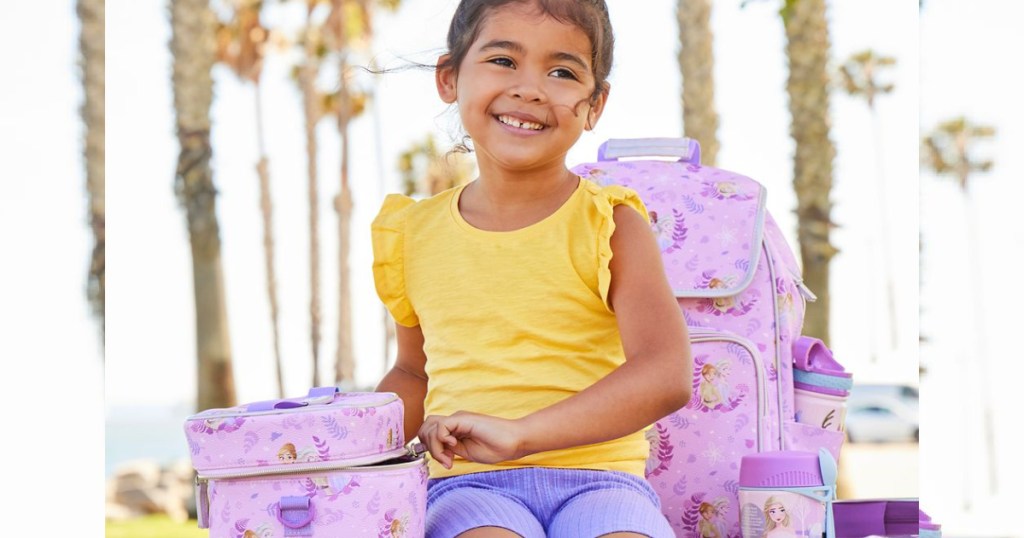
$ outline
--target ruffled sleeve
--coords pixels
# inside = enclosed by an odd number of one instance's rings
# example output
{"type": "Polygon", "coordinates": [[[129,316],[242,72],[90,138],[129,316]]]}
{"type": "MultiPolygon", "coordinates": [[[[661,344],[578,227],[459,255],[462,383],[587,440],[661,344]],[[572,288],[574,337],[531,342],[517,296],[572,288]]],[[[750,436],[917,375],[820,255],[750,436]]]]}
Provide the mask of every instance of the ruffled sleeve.
{"type": "Polygon", "coordinates": [[[603,302],[608,310],[612,311],[608,295],[611,282],[611,276],[610,263],[613,255],[610,242],[615,229],[614,212],[614,207],[621,204],[628,205],[641,214],[649,224],[650,219],[645,205],[636,192],[629,188],[617,185],[610,185],[601,188],[594,198],[595,205],[602,218],[598,235],[598,256],[599,260],[598,275],[598,288],[603,302]]]}
{"type": "Polygon", "coordinates": [[[405,269],[405,238],[408,209],[415,204],[414,200],[403,195],[391,194],[386,197],[378,214],[371,224],[372,247],[374,256],[373,272],[377,294],[397,322],[403,326],[412,327],[420,322],[406,294],[405,269]]]}

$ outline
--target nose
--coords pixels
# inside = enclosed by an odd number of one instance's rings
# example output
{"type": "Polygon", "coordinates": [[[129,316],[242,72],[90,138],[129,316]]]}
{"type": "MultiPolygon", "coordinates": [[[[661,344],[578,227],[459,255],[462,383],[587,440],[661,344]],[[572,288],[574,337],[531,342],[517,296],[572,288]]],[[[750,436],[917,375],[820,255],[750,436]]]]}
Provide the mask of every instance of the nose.
{"type": "Polygon", "coordinates": [[[518,77],[509,88],[508,92],[511,97],[529,102],[542,102],[547,98],[541,84],[535,76],[524,73],[518,77]]]}

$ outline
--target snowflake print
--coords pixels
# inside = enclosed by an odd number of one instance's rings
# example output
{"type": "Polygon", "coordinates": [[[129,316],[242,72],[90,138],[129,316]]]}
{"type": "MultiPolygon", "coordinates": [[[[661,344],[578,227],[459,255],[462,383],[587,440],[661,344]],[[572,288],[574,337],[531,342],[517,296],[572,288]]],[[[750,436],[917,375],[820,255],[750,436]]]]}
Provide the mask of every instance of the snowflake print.
{"type": "Polygon", "coordinates": [[[712,445],[702,453],[702,457],[710,464],[715,465],[722,461],[725,458],[721,451],[716,445],[712,445]]]}

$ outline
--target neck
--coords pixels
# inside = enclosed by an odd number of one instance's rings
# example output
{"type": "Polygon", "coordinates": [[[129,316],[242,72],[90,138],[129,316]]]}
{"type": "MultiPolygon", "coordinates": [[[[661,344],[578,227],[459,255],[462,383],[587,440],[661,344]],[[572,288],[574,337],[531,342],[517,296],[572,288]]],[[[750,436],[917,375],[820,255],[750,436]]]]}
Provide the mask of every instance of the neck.
{"type": "Polygon", "coordinates": [[[480,193],[485,193],[489,199],[502,201],[502,205],[513,205],[533,202],[561,192],[569,182],[575,183],[575,175],[569,171],[562,160],[556,160],[551,163],[529,169],[510,170],[490,160],[481,154],[478,158],[479,174],[476,187],[480,193]]]}
{"type": "Polygon", "coordinates": [[[459,201],[459,209],[464,219],[477,228],[494,231],[507,231],[519,229],[539,221],[555,211],[576,191],[579,179],[567,169],[560,160],[556,166],[540,167],[534,170],[518,170],[511,172],[488,164],[487,159],[480,159],[480,176],[465,188],[459,201]]]}

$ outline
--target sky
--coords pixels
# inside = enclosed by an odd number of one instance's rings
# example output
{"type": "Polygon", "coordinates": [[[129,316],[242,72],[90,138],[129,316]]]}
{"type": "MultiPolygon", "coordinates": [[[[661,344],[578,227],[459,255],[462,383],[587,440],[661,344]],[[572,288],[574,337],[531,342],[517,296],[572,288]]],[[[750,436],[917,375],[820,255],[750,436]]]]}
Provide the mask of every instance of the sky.
{"type": "MultiPolygon", "coordinates": [[[[996,454],[1004,477],[1002,493],[988,493],[978,417],[982,394],[992,394],[998,421],[1019,403],[1019,363],[1007,357],[1015,331],[1009,309],[1021,298],[1020,286],[1007,276],[1023,231],[1002,221],[1022,187],[1008,179],[1021,174],[1021,123],[1009,111],[1022,89],[1009,70],[993,70],[985,60],[1000,51],[1024,50],[1001,1],[978,0],[968,9],[953,0],[928,0],[919,25],[916,1],[847,0],[828,3],[834,62],[868,47],[897,58],[896,92],[881,99],[874,119],[863,103],[835,91],[831,105],[835,144],[834,241],[841,251],[833,261],[832,348],[857,379],[917,382],[918,326],[930,339],[920,350],[930,373],[922,381],[921,500],[966,529],[996,521],[1009,485],[1022,471],[1006,447],[996,454]],[[998,161],[994,171],[979,178],[968,206],[951,182],[918,173],[918,132],[959,113],[998,127],[999,138],[984,150],[998,161]],[[881,249],[888,244],[897,291],[896,344],[888,341],[881,249]],[[976,215],[977,249],[969,251],[965,228],[970,214],[976,215]],[[966,514],[962,497],[935,494],[952,484],[974,503],[966,514]],[[889,230],[879,230],[882,184],[889,230]],[[984,313],[980,339],[970,319],[975,310],[984,313]],[[919,293],[917,244],[919,231],[923,244],[919,293]],[[975,280],[988,284],[977,302],[975,280]],[[951,477],[947,457],[962,463],[951,477]],[[981,274],[967,262],[979,260],[981,274]]],[[[105,347],[85,301],[85,277],[91,240],[87,226],[78,106],[81,100],[76,64],[77,28],[71,2],[15,2],[0,20],[0,182],[0,250],[5,256],[0,283],[0,353],[15,361],[15,373],[0,380],[5,401],[46,409],[51,420],[34,419],[20,426],[28,444],[4,447],[4,460],[15,461],[27,445],[37,460],[64,461],[50,422],[73,424],[77,461],[100,461],[103,420],[159,412],[175,420],[193,411],[195,362],[190,261],[184,215],[171,190],[176,158],[165,3],[152,0],[107,1],[107,331],[105,347]]],[[[783,32],[772,2],[752,2],[745,8],[722,0],[714,10],[716,103],[721,118],[719,167],[752,176],[768,188],[768,208],[795,246],[783,32]]],[[[239,400],[250,401],[274,396],[269,316],[264,284],[251,87],[217,70],[213,144],[230,327],[239,400]]],[[[355,208],[352,264],[359,382],[371,386],[384,370],[382,310],[374,294],[369,268],[368,226],[385,193],[400,190],[394,165],[396,153],[434,131],[443,142],[452,130],[452,117],[436,97],[430,72],[394,72],[374,81],[378,105],[353,126],[355,208]]],[[[270,152],[286,393],[302,394],[310,385],[306,181],[300,97],[288,79],[288,58],[268,60],[262,103],[270,152]]],[[[609,0],[617,41],[611,98],[601,123],[569,155],[570,164],[594,160],[598,144],[610,137],[676,136],[681,133],[673,1],[609,0]]],[[[394,65],[398,57],[431,62],[440,50],[453,0],[408,0],[398,15],[381,15],[374,46],[383,65],[394,65]]],[[[330,121],[320,125],[323,370],[329,370],[336,333],[336,222],[328,200],[337,190],[337,133],[330,121]]],[[[78,465],[82,480],[102,488],[102,470],[78,465]]],[[[100,512],[99,499],[80,504],[84,520],[100,512]]],[[[276,14],[287,25],[299,22],[284,11],[276,14]]]]}

